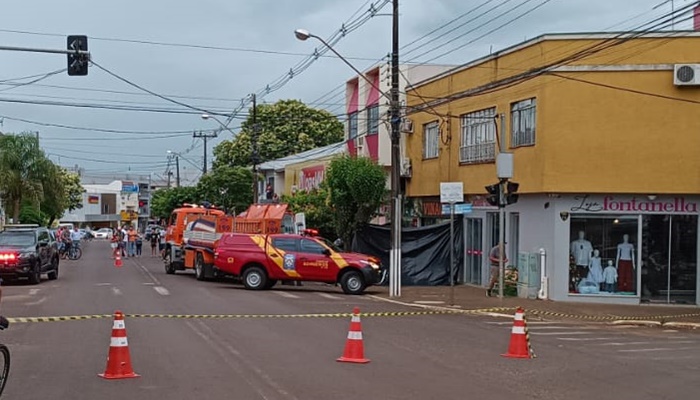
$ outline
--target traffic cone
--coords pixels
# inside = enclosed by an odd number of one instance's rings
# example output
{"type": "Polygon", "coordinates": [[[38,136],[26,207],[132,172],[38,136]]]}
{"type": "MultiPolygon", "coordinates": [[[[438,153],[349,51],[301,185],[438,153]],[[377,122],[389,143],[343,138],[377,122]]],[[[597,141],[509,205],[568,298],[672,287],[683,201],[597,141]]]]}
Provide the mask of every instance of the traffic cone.
{"type": "Polygon", "coordinates": [[[518,307],[515,314],[514,320],[514,324],[512,328],[511,338],[507,354],[502,354],[503,357],[514,358],[532,358],[531,350],[524,317],[524,311],[522,307],[518,307]]]}
{"type": "Polygon", "coordinates": [[[115,267],[122,267],[123,263],[120,255],[118,253],[115,258],[115,262],[114,263],[115,267]]]}
{"type": "Polygon", "coordinates": [[[123,313],[120,311],[115,311],[110,347],[107,362],[105,373],[98,375],[106,379],[118,379],[133,378],[140,377],[132,369],[123,313]]]}
{"type": "Polygon", "coordinates": [[[359,307],[355,307],[354,309],[343,355],[336,360],[340,362],[361,363],[367,363],[371,361],[364,358],[364,350],[359,307]]]}

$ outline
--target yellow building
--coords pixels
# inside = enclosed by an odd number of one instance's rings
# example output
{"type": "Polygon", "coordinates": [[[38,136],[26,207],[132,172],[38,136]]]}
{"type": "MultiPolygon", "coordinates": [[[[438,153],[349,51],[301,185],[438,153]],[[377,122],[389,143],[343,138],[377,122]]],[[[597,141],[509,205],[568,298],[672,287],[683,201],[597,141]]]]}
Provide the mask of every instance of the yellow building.
{"type": "Polygon", "coordinates": [[[426,224],[443,217],[439,202],[439,182],[463,181],[466,202],[472,203],[474,212],[464,215],[467,256],[459,274],[462,282],[483,285],[488,281],[487,251],[498,239],[497,209],[485,202],[485,186],[498,182],[495,159],[501,144],[514,158],[514,174],[511,180],[519,183],[520,201],[507,207],[506,234],[510,263],[528,270],[531,286],[540,286],[540,280],[548,281],[547,296],[558,300],[635,303],[650,301],[699,303],[697,265],[699,244],[698,213],[700,198],[700,88],[700,34],[695,32],[669,32],[640,35],[586,34],[544,35],[415,84],[408,89],[407,116],[416,128],[407,139],[407,154],[412,164],[412,176],[407,182],[406,195],[414,200],[416,216],[426,224]],[[600,280],[609,262],[618,276],[612,287],[600,280]],[[533,262],[540,249],[546,262],[533,262]]]}

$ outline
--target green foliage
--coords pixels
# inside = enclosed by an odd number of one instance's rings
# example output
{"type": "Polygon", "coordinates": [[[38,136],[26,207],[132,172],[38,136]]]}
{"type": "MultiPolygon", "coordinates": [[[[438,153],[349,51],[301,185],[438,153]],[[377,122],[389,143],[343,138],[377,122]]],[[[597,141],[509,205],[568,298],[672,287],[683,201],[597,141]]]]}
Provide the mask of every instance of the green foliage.
{"type": "Polygon", "coordinates": [[[288,204],[291,211],[296,214],[302,212],[305,214],[306,226],[318,230],[320,235],[329,239],[332,241],[338,236],[333,217],[334,210],[328,203],[329,193],[327,188],[322,184],[321,188],[308,191],[300,191],[291,196],[283,196],[281,201],[288,204]]]}
{"type": "Polygon", "coordinates": [[[45,176],[42,183],[44,190],[43,200],[41,202],[41,212],[47,215],[49,220],[49,225],[54,221],[60,219],[66,210],[72,211],[82,207],[82,195],[84,190],[80,183],[80,178],[78,174],[72,173],[61,167],[54,165],[45,176]]]}
{"type": "Polygon", "coordinates": [[[151,201],[151,213],[152,217],[163,218],[168,218],[174,209],[182,206],[183,203],[199,203],[201,199],[198,192],[197,187],[178,187],[174,188],[157,190],[153,193],[151,201]]]}
{"type": "Polygon", "coordinates": [[[238,212],[247,209],[252,202],[253,196],[253,182],[252,173],[248,168],[228,166],[219,166],[208,173],[201,178],[197,186],[197,190],[200,198],[232,212],[234,209],[238,212]]]}
{"type": "Polygon", "coordinates": [[[41,226],[48,226],[48,219],[47,215],[40,210],[29,202],[25,200],[21,206],[19,215],[19,219],[22,223],[29,224],[37,224],[41,226]]]}
{"type": "MultiPolygon", "coordinates": [[[[297,100],[281,100],[273,104],[257,105],[258,143],[259,163],[287,156],[315,148],[324,146],[341,141],[343,137],[343,124],[333,115],[326,111],[312,108],[297,100]]],[[[233,140],[221,142],[214,150],[214,168],[228,165],[239,166],[247,166],[252,165],[251,158],[252,153],[251,136],[253,130],[252,113],[251,109],[248,119],[242,124],[241,130],[233,140]]]]}
{"type": "Polygon", "coordinates": [[[366,157],[355,158],[343,156],[332,160],[325,176],[325,182],[329,190],[329,198],[334,210],[333,214],[338,234],[347,246],[351,243],[352,237],[362,226],[367,224],[376,214],[386,195],[386,177],[383,168],[366,157]]]}
{"type": "Polygon", "coordinates": [[[24,200],[29,200],[35,205],[44,199],[44,183],[47,178],[55,183],[55,167],[40,148],[38,139],[34,134],[24,134],[18,135],[0,135],[0,191],[6,207],[11,212],[14,222],[19,221],[20,211],[20,206],[24,200]]]}

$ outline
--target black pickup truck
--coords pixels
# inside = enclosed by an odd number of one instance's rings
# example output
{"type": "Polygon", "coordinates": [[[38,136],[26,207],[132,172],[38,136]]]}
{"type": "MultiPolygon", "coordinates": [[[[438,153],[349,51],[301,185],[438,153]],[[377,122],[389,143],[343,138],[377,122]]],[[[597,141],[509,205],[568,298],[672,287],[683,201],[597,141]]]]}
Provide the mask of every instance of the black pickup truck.
{"type": "Polygon", "coordinates": [[[57,244],[52,234],[47,228],[29,225],[18,225],[16,226],[6,226],[0,233],[0,278],[10,280],[20,278],[28,278],[31,284],[40,284],[42,274],[46,273],[50,280],[58,279],[59,257],[57,244]]]}

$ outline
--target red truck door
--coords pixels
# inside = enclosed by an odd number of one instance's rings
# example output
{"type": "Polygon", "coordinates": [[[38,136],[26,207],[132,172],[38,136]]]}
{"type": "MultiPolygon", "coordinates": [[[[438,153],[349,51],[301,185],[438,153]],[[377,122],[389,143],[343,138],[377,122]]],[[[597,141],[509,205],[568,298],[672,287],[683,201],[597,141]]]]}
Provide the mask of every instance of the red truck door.
{"type": "Polygon", "coordinates": [[[330,257],[325,254],[326,248],[314,240],[303,238],[300,241],[300,247],[299,256],[297,262],[297,268],[302,276],[317,280],[332,280],[335,275],[331,276],[331,272],[335,266],[330,257]]]}

